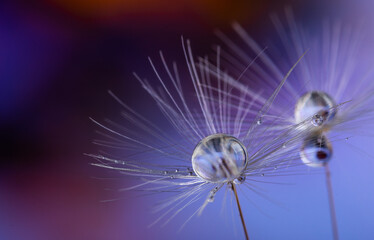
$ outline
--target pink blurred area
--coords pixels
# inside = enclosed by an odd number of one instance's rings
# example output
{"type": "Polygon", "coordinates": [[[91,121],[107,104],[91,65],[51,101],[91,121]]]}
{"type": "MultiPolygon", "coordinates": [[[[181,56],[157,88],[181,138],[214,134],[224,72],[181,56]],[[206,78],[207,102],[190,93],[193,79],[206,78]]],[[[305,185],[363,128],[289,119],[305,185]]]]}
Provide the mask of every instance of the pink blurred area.
{"type": "MultiPolygon", "coordinates": [[[[1,233],[2,239],[100,239],[124,239],[123,235],[128,239],[145,239],[144,235],[133,227],[133,223],[145,224],[145,219],[138,218],[145,214],[134,209],[134,205],[139,204],[139,200],[134,198],[108,203],[101,202],[104,196],[108,195],[104,190],[104,185],[97,181],[93,181],[83,174],[71,174],[69,170],[64,172],[51,169],[39,169],[34,171],[26,172],[7,178],[8,184],[2,184],[2,198],[2,229],[1,233]]],[[[77,162],[83,159],[76,159],[77,162]]]]}

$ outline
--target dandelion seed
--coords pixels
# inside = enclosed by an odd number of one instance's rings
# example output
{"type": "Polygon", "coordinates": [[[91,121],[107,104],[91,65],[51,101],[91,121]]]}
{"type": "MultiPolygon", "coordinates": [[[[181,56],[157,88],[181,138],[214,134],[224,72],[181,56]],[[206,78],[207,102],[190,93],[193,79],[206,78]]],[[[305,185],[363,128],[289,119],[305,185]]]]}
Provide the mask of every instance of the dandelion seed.
{"type": "Polygon", "coordinates": [[[229,86],[226,80],[230,77],[221,71],[218,59],[215,67],[204,58],[195,63],[189,41],[181,40],[187,66],[196,98],[197,108],[191,106],[191,99],[187,100],[176,63],[171,70],[160,51],[161,61],[166,75],[169,80],[169,85],[151,59],[149,61],[162,88],[155,88],[146,80],[134,74],[136,78],[155,101],[163,115],[169,122],[178,138],[167,134],[159,127],[128,106],[112,93],[110,93],[126,111],[123,115],[126,125],[115,123],[109,120],[106,125],[92,120],[108,133],[103,135],[113,141],[98,145],[114,148],[121,146],[129,151],[131,155],[115,157],[113,153],[108,156],[92,155],[98,162],[92,165],[119,171],[123,174],[135,177],[143,182],[121,190],[141,190],[158,193],[174,193],[172,197],[159,204],[154,210],[161,214],[151,225],[163,221],[165,225],[182,211],[202,199],[202,204],[186,221],[181,228],[195,215],[200,215],[207,206],[214,201],[217,192],[224,186],[229,187],[235,197],[246,240],[250,238],[248,233],[239,201],[237,186],[243,186],[256,192],[248,181],[259,176],[278,176],[274,170],[280,171],[278,175],[287,174],[288,169],[295,165],[294,161],[299,158],[295,146],[299,146],[299,142],[304,138],[305,132],[298,129],[309,124],[311,119],[285,127],[274,134],[272,129],[259,123],[267,113],[279,91],[299,61],[281,77],[281,82],[270,98],[261,100],[262,107],[258,113],[253,113],[248,106],[244,107],[245,103],[253,99],[253,92],[245,88],[236,90],[229,86]],[[250,124],[246,121],[250,115],[254,116],[250,124]],[[234,99],[239,100],[238,104],[232,105],[234,99]],[[288,147],[284,149],[285,141],[288,147]]]}
{"type": "MultiPolygon", "coordinates": [[[[274,129],[279,129],[311,118],[310,124],[312,128],[306,125],[301,125],[299,129],[309,128],[310,132],[300,143],[300,157],[307,166],[324,166],[325,170],[329,197],[334,239],[338,239],[338,234],[330,176],[330,171],[327,164],[332,156],[332,146],[328,139],[330,134],[350,132],[350,135],[358,135],[360,126],[364,128],[363,134],[374,122],[374,85],[372,79],[373,74],[368,66],[366,71],[362,65],[369,65],[360,59],[360,35],[347,25],[338,24],[324,25],[322,31],[310,33],[295,20],[291,10],[287,8],[286,13],[287,24],[283,25],[277,16],[272,16],[273,21],[280,38],[275,40],[271,46],[278,46],[272,50],[288,55],[291,63],[306,51],[305,60],[299,64],[279,94],[278,101],[273,104],[267,117],[279,119],[276,126],[270,125],[274,129]],[[279,50],[279,42],[283,44],[283,48],[279,50]],[[294,104],[295,108],[289,107],[294,104]]],[[[264,87],[279,85],[279,77],[282,71],[279,63],[284,63],[284,57],[278,61],[261,50],[265,48],[252,39],[240,25],[235,23],[233,27],[246,46],[242,47],[219,31],[218,35],[229,49],[224,55],[228,67],[233,73],[230,79],[237,79],[232,76],[238,76],[242,79],[251,81],[264,87]],[[252,61],[251,53],[261,54],[253,68],[243,74],[240,69],[245,69],[246,64],[252,61]]],[[[245,84],[229,82],[231,86],[239,88],[245,84]]],[[[272,48],[266,45],[267,49],[272,48]]]]}

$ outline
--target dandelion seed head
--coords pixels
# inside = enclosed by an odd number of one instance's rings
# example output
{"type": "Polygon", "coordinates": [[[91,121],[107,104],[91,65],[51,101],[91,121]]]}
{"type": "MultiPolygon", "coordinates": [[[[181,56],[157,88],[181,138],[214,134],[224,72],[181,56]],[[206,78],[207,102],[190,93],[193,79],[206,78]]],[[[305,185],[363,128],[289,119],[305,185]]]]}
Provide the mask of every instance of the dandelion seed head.
{"type": "Polygon", "coordinates": [[[193,169],[196,175],[205,181],[218,183],[219,182],[229,182],[240,177],[244,170],[248,162],[247,152],[244,146],[237,138],[223,134],[213,134],[201,140],[194,150],[192,157],[192,163],[193,169]]]}
{"type": "Polygon", "coordinates": [[[321,135],[320,133],[315,133],[313,134],[312,134],[304,140],[300,153],[301,158],[304,163],[305,164],[312,167],[319,167],[323,166],[328,162],[331,160],[332,154],[332,146],[325,135],[321,135]]]}

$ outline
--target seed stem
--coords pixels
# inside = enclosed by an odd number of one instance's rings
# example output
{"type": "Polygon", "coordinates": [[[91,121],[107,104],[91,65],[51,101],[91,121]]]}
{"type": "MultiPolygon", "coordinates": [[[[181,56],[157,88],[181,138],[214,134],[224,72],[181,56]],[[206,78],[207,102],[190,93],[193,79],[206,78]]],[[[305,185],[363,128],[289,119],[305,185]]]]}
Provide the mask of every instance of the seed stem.
{"type": "Polygon", "coordinates": [[[326,183],[328,192],[329,204],[330,208],[331,224],[332,222],[333,238],[334,240],[338,240],[339,238],[338,233],[338,229],[336,215],[334,199],[333,194],[331,179],[331,175],[330,170],[328,164],[325,164],[326,183]]]}
{"type": "Polygon", "coordinates": [[[233,191],[234,191],[235,196],[239,212],[241,220],[245,235],[246,239],[247,240],[249,240],[249,237],[245,223],[239,200],[236,188],[236,185],[233,183],[231,183],[233,191]]]}

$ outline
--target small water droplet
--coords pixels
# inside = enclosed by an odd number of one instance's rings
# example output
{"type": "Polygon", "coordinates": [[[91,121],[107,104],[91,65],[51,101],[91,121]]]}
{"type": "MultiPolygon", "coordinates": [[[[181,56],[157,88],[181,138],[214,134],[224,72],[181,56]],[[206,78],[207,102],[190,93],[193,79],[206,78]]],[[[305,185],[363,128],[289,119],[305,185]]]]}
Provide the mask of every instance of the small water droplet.
{"type": "Polygon", "coordinates": [[[175,172],[178,173],[179,171],[179,169],[176,169],[175,172]]]}
{"type": "Polygon", "coordinates": [[[275,165],[274,170],[277,170],[279,168],[276,166],[275,165]]]}
{"type": "Polygon", "coordinates": [[[261,175],[262,176],[264,176],[263,172],[261,175]]]}
{"type": "Polygon", "coordinates": [[[257,125],[261,125],[262,123],[262,118],[259,118],[257,121],[257,125]]]}
{"type": "Polygon", "coordinates": [[[325,118],[321,115],[320,114],[316,114],[312,117],[311,122],[314,126],[321,126],[324,122],[325,118]]]}
{"type": "Polygon", "coordinates": [[[165,175],[169,173],[166,171],[164,171],[163,174],[165,174],[165,175]]]}
{"type": "Polygon", "coordinates": [[[282,146],[283,150],[284,149],[286,148],[286,144],[285,142],[282,146]]]}
{"type": "Polygon", "coordinates": [[[210,191],[207,201],[209,202],[213,202],[215,197],[215,195],[219,188],[218,187],[217,185],[215,188],[210,191]]]}
{"type": "Polygon", "coordinates": [[[243,176],[240,176],[232,182],[234,182],[234,184],[242,184],[246,179],[245,175],[241,175],[243,176]]]}

